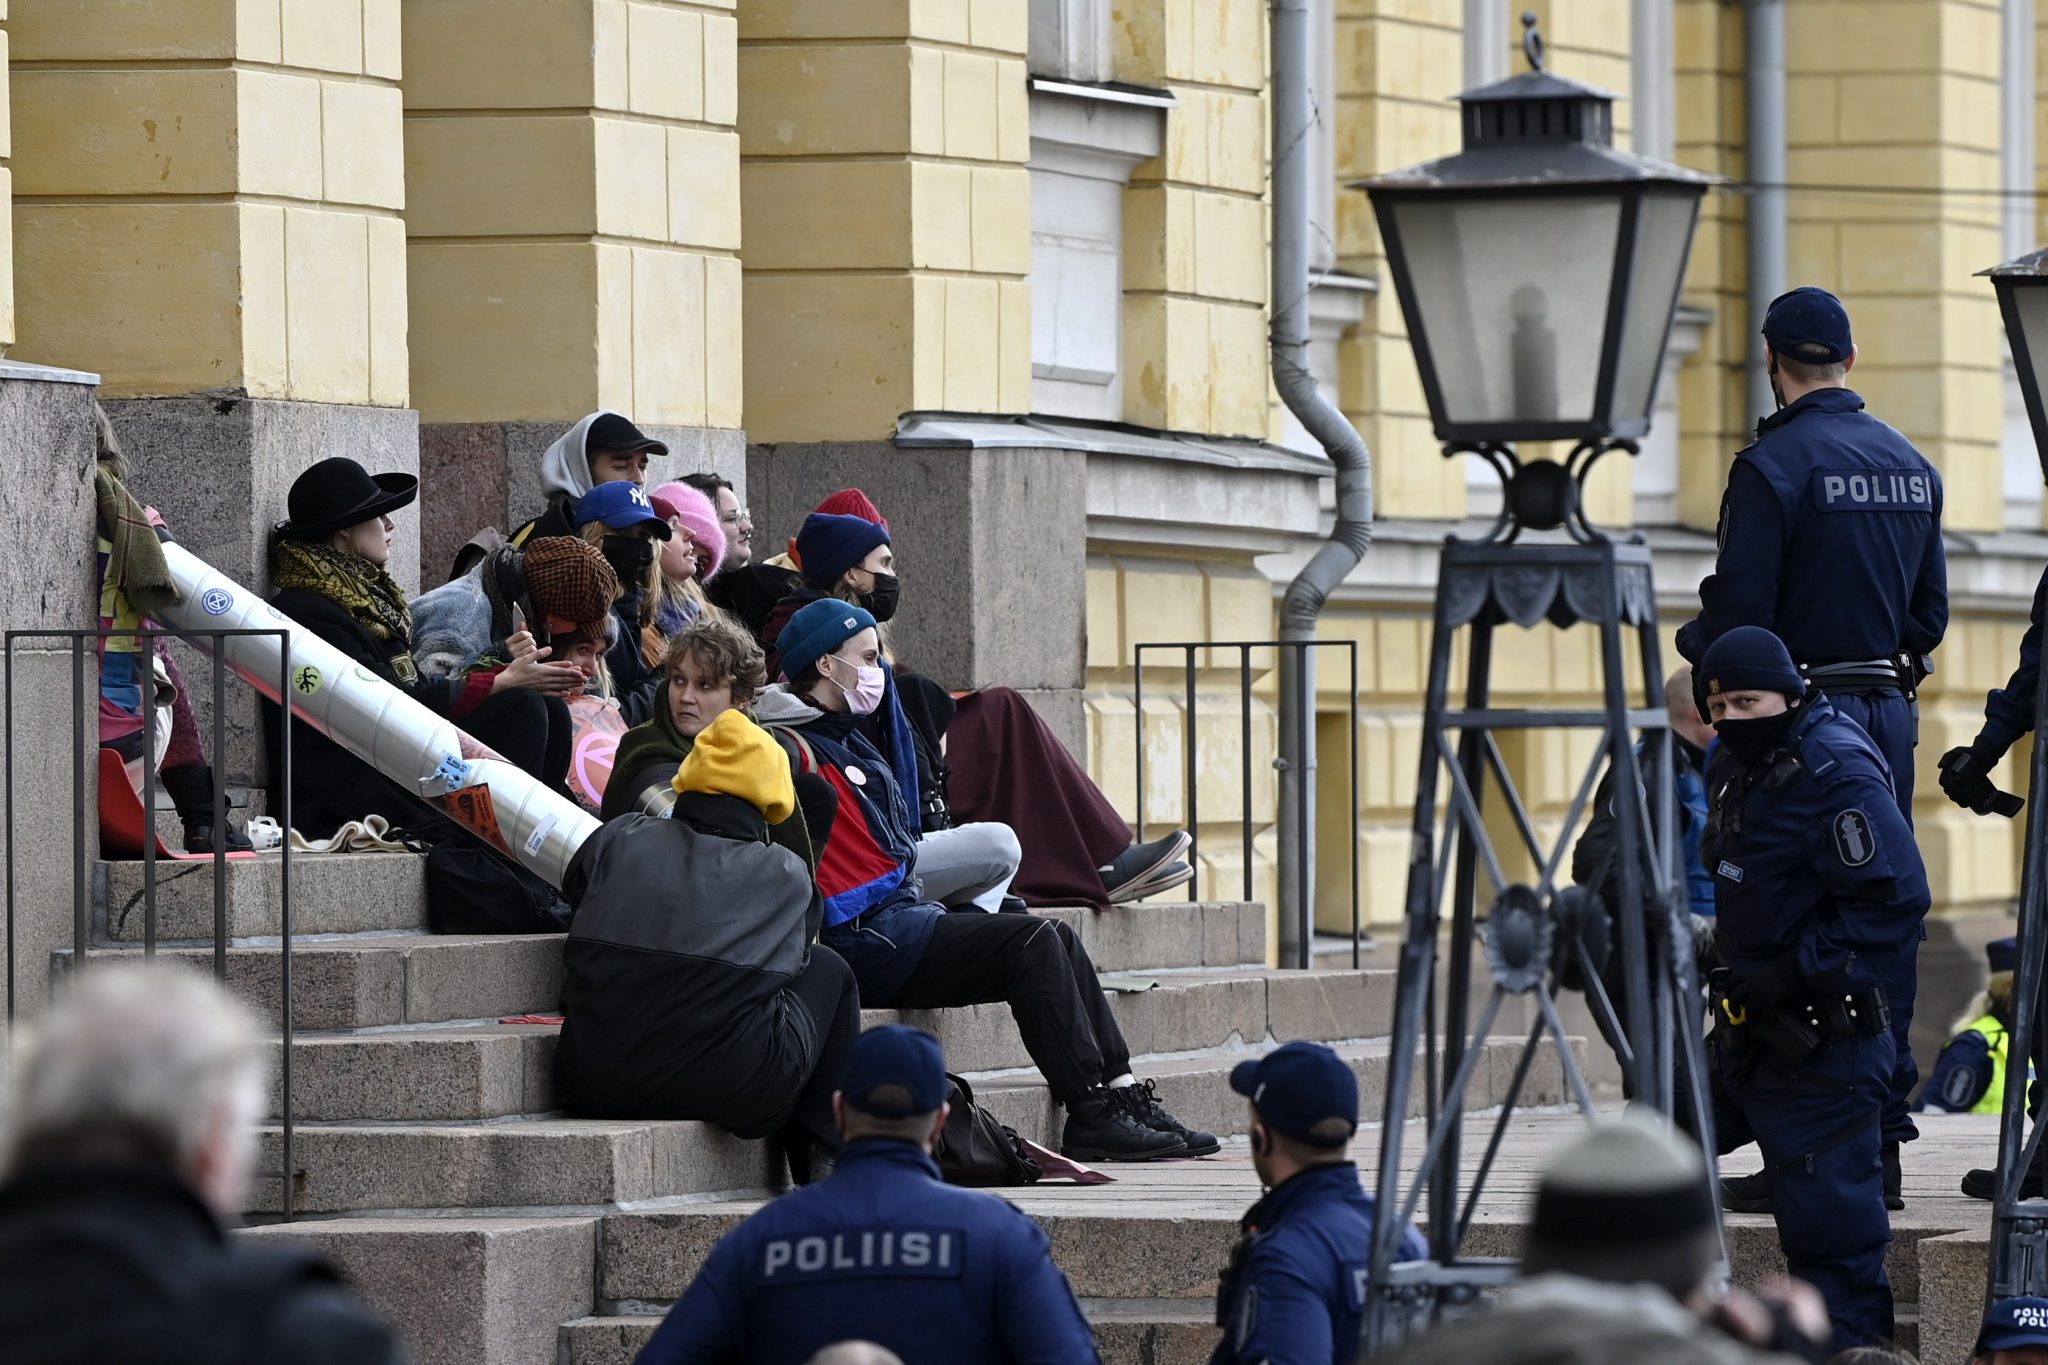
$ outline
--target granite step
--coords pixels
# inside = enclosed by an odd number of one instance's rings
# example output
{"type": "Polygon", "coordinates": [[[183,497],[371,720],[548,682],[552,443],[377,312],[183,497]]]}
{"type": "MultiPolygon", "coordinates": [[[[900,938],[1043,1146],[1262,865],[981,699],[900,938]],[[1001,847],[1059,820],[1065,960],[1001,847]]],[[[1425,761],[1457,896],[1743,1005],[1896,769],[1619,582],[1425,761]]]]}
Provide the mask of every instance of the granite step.
{"type": "MultiPolygon", "coordinates": [[[[547,1025],[499,1025],[493,1017],[460,1025],[300,1036],[294,1048],[294,1117],[303,1120],[477,1120],[547,1112],[557,1104],[549,1077],[557,1029],[547,1025]]],[[[1307,1038],[1334,1042],[1383,1035],[1391,1026],[1391,973],[1285,973],[1253,969],[1164,975],[1143,992],[1112,992],[1109,998],[1134,1055],[1143,1056],[1307,1038]]],[[[936,1011],[863,1011],[863,1026],[906,1021],[938,1035],[953,1071],[978,1073],[1033,1067],[1009,1008],[1001,1003],[936,1011]]],[[[283,1112],[274,1083],[269,1113],[283,1112]]]]}
{"type": "Polygon", "coordinates": [[[1260,902],[1146,902],[1100,911],[1085,907],[1041,909],[1038,914],[1065,919],[1077,932],[1098,970],[1104,973],[1204,967],[1264,966],[1266,962],[1267,908],[1260,902]]]}
{"type": "MultiPolygon", "coordinates": [[[[423,859],[414,853],[297,854],[291,859],[292,925],[296,935],[409,931],[426,928],[423,859]]],[[[157,863],[157,940],[211,942],[214,935],[214,865],[210,860],[193,862],[161,860],[157,863]]],[[[275,852],[227,862],[225,879],[227,927],[230,940],[278,936],[282,933],[281,858],[275,852]]],[[[141,861],[100,861],[95,883],[107,941],[141,943],[145,932],[145,876],[141,861]]]]}
{"type": "Polygon", "coordinates": [[[398,1326],[414,1365],[555,1365],[562,1322],[583,1319],[594,1309],[595,1219],[588,1217],[449,1217],[404,1219],[356,1218],[298,1222],[247,1229],[238,1235],[263,1241],[288,1240],[309,1245],[334,1262],[368,1303],[398,1326]]]}
{"type": "MultiPolygon", "coordinates": [[[[708,1124],[686,1121],[580,1120],[552,1117],[471,1124],[297,1124],[294,1129],[294,1213],[309,1214],[451,1210],[591,1211],[674,1196],[775,1189],[782,1180],[765,1144],[737,1138],[708,1124]]],[[[281,1129],[268,1125],[260,1127],[263,1169],[282,1170],[281,1129]]],[[[259,1215],[280,1213],[277,1181],[258,1180],[250,1213],[259,1215]]]]}
{"type": "MultiPolygon", "coordinates": [[[[456,1021],[557,1010],[561,986],[561,935],[436,935],[414,932],[294,940],[292,966],[293,1014],[297,1029],[317,1031],[456,1021]]],[[[227,985],[275,1026],[280,1018],[281,947],[274,941],[233,945],[227,952],[227,985]]],[[[163,952],[211,968],[211,948],[177,947],[163,952]]],[[[68,968],[69,950],[52,954],[56,970],[68,968]]],[[[94,957],[135,951],[122,948],[93,950],[94,957]]]]}
{"type": "MultiPolygon", "coordinates": [[[[1139,1300],[1081,1299],[1081,1306],[1092,1326],[1103,1365],[1207,1365],[1218,1338],[1211,1305],[1139,1300]]],[[[560,1360],[566,1365],[631,1365],[659,1325],[661,1317],[645,1313],[584,1317],[562,1326],[560,1360]]]]}
{"type": "MultiPolygon", "coordinates": [[[[1207,1160],[1109,1166],[1117,1185],[1087,1188],[1051,1184],[1004,1192],[1048,1228],[1056,1258],[1083,1297],[1166,1299],[1213,1293],[1216,1271],[1226,1261],[1244,1208],[1257,1196],[1246,1149],[1240,1143],[1207,1160]]],[[[601,1234],[599,1298],[605,1302],[669,1303],[681,1293],[715,1241],[764,1202],[759,1196],[658,1209],[621,1211],[605,1218],[601,1234]]],[[[1211,1056],[1156,1062],[1139,1069],[1158,1081],[1162,1102],[1182,1120],[1228,1138],[1244,1134],[1248,1117],[1245,1101],[1228,1088],[1228,1073],[1240,1056],[1211,1056]]],[[[977,1099],[1028,1138],[1056,1146],[1058,1115],[1042,1085],[1015,1077],[973,1078],[977,1099]]],[[[1497,1040],[1475,1072],[1469,1103],[1474,1110],[1491,1108],[1503,1098],[1520,1054],[1519,1046],[1497,1040]]],[[[1362,1113],[1383,1113],[1386,1043],[1340,1046],[1360,1078],[1362,1113]]],[[[1557,1104],[1564,1090],[1554,1054],[1534,1065],[1523,1092],[1526,1105],[1557,1104]]]]}

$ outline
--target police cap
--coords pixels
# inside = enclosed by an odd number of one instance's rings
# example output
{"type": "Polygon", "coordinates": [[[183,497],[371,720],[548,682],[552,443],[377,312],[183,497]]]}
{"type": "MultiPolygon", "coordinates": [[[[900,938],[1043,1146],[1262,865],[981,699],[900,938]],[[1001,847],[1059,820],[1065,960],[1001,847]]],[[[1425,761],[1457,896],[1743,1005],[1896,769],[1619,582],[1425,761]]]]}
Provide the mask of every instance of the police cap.
{"type": "Polygon", "coordinates": [[[2022,1296],[1998,1300],[1986,1313],[1976,1348],[1980,1356],[1999,1351],[2048,1346],[2048,1299],[2022,1296]]]}
{"type": "Polygon", "coordinates": [[[1287,1043],[1260,1058],[1239,1063],[1230,1076],[1231,1089],[1249,1098],[1267,1125],[1285,1137],[1316,1147],[1338,1147],[1349,1141],[1358,1123],[1358,1094],[1355,1073],[1329,1048],[1318,1043],[1299,1041],[1287,1043]]]}
{"type": "Polygon", "coordinates": [[[1824,365],[1846,361],[1854,349],[1849,318],[1839,299],[1827,290],[1805,285],[1778,296],[1767,309],[1761,330],[1764,338],[1779,355],[1805,364],[1824,365]]]}
{"type": "Polygon", "coordinates": [[[935,1112],[947,1101],[948,1085],[943,1056],[938,1040],[927,1032],[901,1025],[885,1025],[864,1032],[852,1044],[843,1067],[839,1089],[846,1104],[856,1110],[879,1118],[903,1118],[935,1112]]]}
{"type": "Polygon", "coordinates": [[[1741,626],[1722,635],[1707,650],[1698,669],[1706,677],[1708,695],[1742,691],[1774,691],[1797,697],[1805,694],[1806,686],[1783,642],[1769,630],[1755,626],[1741,626]]]}

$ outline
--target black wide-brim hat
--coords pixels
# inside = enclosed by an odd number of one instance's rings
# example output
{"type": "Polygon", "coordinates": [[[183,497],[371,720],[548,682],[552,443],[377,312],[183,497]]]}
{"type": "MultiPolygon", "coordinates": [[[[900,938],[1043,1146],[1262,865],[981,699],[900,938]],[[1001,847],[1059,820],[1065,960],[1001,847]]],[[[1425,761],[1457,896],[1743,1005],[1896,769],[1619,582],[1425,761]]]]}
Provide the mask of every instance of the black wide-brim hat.
{"type": "Polygon", "coordinates": [[[296,479],[288,494],[288,520],[279,530],[296,539],[320,539],[411,504],[418,494],[418,478],[401,472],[371,475],[357,462],[346,457],[330,457],[310,467],[296,479]]]}

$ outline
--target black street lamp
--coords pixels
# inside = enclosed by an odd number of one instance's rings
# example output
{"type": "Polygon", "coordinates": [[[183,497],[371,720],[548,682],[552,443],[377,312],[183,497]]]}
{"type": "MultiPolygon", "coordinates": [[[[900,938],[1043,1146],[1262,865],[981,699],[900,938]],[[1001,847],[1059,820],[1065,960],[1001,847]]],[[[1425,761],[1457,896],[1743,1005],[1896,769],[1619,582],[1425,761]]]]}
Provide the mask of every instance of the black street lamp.
{"type": "MultiPolygon", "coordinates": [[[[2029,1134],[2026,1087],[2008,1086],[2001,1108],[1998,1174],[1987,1282],[1989,1299],[2048,1294],[2048,1204],[2024,1194],[2027,1173],[2038,1170],[2044,1127],[2037,1122],[2029,1134]]],[[[2048,969],[2048,869],[2043,866],[2043,844],[2048,841],[2048,738],[2042,721],[2048,717],[2048,674],[2043,674],[2034,695],[2036,737],[2029,769],[2027,818],[2012,1000],[2011,1057],[2032,1059],[2040,1052],[2048,969]]],[[[1992,280],[2044,477],[2048,481],[2048,410],[2044,410],[2043,380],[2048,361],[2048,247],[1978,273],[1992,280]]]]}
{"type": "Polygon", "coordinates": [[[2048,413],[2043,404],[2043,380],[2048,371],[2048,247],[1977,273],[1992,280],[2044,476],[2048,480],[2048,413]]]}
{"type": "Polygon", "coordinates": [[[1597,456],[1617,447],[1631,451],[1646,432],[1703,194],[1715,177],[1613,148],[1613,94],[1544,71],[1541,41],[1527,15],[1524,46],[1533,70],[1461,95],[1464,149],[1449,157],[1361,182],[1373,204],[1434,426],[1447,455],[1469,451],[1489,460],[1508,486],[1507,508],[1494,534],[1569,524],[1578,539],[1597,534],[1577,511],[1576,486],[1597,456]],[[1516,440],[1578,442],[1564,469],[1522,466],[1505,444],[1516,440]]]}
{"type": "Polygon", "coordinates": [[[1439,564],[1377,1182],[1379,1219],[1363,1318],[1367,1356],[1446,1316],[1467,1313],[1516,1266],[1464,1254],[1471,1218],[1540,1046],[1554,1043],[1561,1084],[1590,1118],[1595,1109],[1557,1004],[1564,991],[1582,991],[1604,1037],[1613,1042],[1638,1105],[1671,1116],[1686,1108],[1704,1145],[1712,1150],[1712,1111],[1701,1031],[1701,991],[1685,884],[1675,872],[1672,784],[1643,782],[1644,770],[1674,772],[1648,546],[1597,531],[1583,512],[1584,475],[1604,452],[1628,450],[1646,433],[1702,197],[1713,177],[1614,150],[1611,95],[1544,72],[1533,18],[1525,16],[1531,72],[1463,95],[1464,150],[1452,157],[1367,182],[1443,454],[1478,453],[1504,480],[1502,515],[1484,538],[1447,540],[1439,564]],[[1586,623],[1599,635],[1602,703],[1515,709],[1494,703],[1490,685],[1498,631],[1586,623]],[[1539,831],[1497,734],[1593,729],[1600,737],[1563,821],[1539,831]],[[1535,1017],[1507,1096],[1471,1100],[1471,1083],[1510,999],[1535,1017]],[[1564,871],[1604,770],[1614,796],[1611,852],[1576,886],[1564,871]],[[1467,1110],[1497,1104],[1491,1140],[1475,1168],[1461,1148],[1467,1110]],[[1399,1264],[1398,1235],[1422,1211],[1429,1258],[1399,1264]],[[1518,458],[1511,441],[1574,441],[1565,462],[1518,458]],[[1402,1159],[1415,1108],[1428,1115],[1420,1165],[1402,1159]],[[1516,544],[1520,531],[1562,528],[1570,537],[1516,544]],[[1465,676],[1455,703],[1450,690],[1462,636],[1465,676]],[[1487,801],[1498,799],[1507,818],[1488,819],[1487,801]]]}

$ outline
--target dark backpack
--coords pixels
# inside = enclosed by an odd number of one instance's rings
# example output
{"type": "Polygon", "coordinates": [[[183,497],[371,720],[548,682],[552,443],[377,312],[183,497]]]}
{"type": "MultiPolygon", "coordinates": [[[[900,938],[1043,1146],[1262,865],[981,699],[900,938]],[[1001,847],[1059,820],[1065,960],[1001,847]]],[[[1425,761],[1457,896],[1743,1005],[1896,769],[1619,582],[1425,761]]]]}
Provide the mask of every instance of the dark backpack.
{"type": "Polygon", "coordinates": [[[1015,1131],[1000,1122],[992,1113],[975,1103],[971,1086],[961,1077],[948,1073],[950,1114],[933,1153],[945,1182],[959,1186],[981,1188],[1035,1183],[1042,1175],[1041,1167],[1015,1131]]]}
{"type": "Polygon", "coordinates": [[[423,869],[430,929],[436,934],[526,934],[563,932],[568,927],[566,909],[545,881],[474,838],[463,834],[432,846],[425,855],[423,869]]]}

